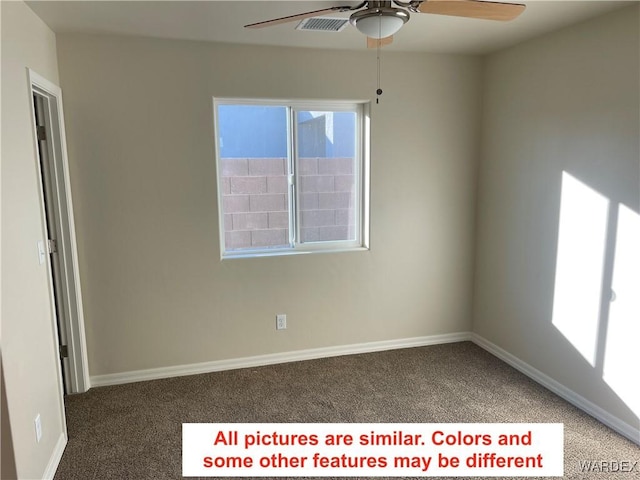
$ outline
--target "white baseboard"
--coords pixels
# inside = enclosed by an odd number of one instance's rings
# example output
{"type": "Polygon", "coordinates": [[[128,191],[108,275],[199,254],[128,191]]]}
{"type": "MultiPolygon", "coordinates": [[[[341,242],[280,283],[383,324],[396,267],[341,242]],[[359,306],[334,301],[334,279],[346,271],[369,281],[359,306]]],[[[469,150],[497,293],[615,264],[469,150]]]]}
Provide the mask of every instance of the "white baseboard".
{"type": "MultiPolygon", "coordinates": [[[[255,367],[338,356],[358,354],[465,341],[471,341],[494,355],[567,401],[635,443],[640,444],[640,430],[626,423],[513,355],[479,335],[469,332],[456,333],[338,346],[295,351],[184,365],[133,371],[111,374],[92,376],[90,379],[92,387],[122,384],[143,381],[221,371],[255,367]]],[[[63,443],[60,457],[64,447],[63,443]]]]}
{"type": "Polygon", "coordinates": [[[299,361],[339,356],[365,353],[458,342],[471,340],[471,332],[455,333],[366,343],[295,351],[247,357],[185,365],[92,376],[90,380],[92,387],[130,383],[134,382],[221,371],[262,366],[299,361]]]}
{"type": "Polygon", "coordinates": [[[65,434],[61,433],[55,446],[47,466],[43,475],[43,480],[53,480],[58,466],[62,457],[67,442],[67,438],[65,434]]]}
{"type": "Polygon", "coordinates": [[[605,410],[566,387],[555,380],[516,357],[510,353],[479,335],[472,333],[471,339],[474,343],[505,362],[575,406],[633,442],[640,445],[640,429],[626,423],[605,410]]]}

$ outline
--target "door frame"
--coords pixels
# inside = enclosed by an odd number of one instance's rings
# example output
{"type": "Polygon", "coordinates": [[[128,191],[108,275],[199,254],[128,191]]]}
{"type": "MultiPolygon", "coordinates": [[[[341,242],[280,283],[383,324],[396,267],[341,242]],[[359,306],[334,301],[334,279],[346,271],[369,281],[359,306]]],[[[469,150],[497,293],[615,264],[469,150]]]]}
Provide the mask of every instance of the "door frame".
{"type": "MultiPolygon", "coordinates": [[[[34,94],[45,98],[45,126],[47,138],[50,173],[51,192],[54,204],[51,209],[58,237],[56,241],[60,267],[60,291],[55,292],[56,298],[51,299],[60,302],[59,308],[65,312],[58,327],[65,330],[60,336],[67,339],[68,355],[68,365],[65,369],[66,393],[85,393],[90,387],[86,341],[77,248],[65,132],[61,88],[30,69],[27,68],[30,88],[31,109],[35,150],[39,163],[41,161],[36,123],[34,94]]],[[[45,193],[41,169],[37,168],[41,193],[43,215],[46,215],[45,204],[45,193]]],[[[53,328],[58,328],[56,319],[53,328]]],[[[51,237],[47,230],[47,239],[51,237]]]]}

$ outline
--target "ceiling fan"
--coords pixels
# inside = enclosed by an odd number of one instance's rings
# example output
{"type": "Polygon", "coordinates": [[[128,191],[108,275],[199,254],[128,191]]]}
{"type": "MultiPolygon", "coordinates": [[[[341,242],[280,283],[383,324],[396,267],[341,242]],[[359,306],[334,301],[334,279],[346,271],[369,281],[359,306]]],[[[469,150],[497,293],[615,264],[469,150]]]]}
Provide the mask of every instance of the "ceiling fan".
{"type": "Polygon", "coordinates": [[[368,47],[377,47],[391,43],[393,36],[410,18],[410,13],[425,13],[503,21],[515,19],[524,11],[526,5],[480,0],[420,0],[402,1],[395,0],[391,1],[365,1],[355,6],[337,6],[259,22],[245,25],[246,28],[261,28],[326,15],[332,13],[352,12],[349,22],[368,37],[368,47]]]}

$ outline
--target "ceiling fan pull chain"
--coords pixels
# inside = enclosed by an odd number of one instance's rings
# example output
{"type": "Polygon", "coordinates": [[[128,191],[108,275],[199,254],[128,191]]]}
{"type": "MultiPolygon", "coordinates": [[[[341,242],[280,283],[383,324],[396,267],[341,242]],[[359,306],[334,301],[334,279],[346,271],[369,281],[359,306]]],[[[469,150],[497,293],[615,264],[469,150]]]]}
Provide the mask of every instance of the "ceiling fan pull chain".
{"type": "Polygon", "coordinates": [[[380,94],[381,96],[383,92],[380,86],[380,70],[381,72],[380,63],[380,57],[381,45],[382,41],[380,37],[381,37],[381,19],[379,25],[379,33],[377,41],[377,88],[376,92],[377,96],[376,100],[376,104],[379,104],[379,100],[380,94]]]}
{"type": "Polygon", "coordinates": [[[376,101],[377,105],[379,102],[379,97],[382,95],[383,91],[380,87],[380,59],[378,56],[377,63],[378,77],[377,84],[377,88],[376,92],[377,96],[376,101]]]}

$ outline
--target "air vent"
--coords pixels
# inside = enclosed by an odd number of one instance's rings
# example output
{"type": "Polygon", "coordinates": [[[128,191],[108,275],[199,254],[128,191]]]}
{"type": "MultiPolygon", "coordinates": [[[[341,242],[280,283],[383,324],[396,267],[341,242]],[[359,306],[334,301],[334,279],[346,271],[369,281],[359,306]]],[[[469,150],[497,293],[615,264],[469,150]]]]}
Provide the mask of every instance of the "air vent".
{"type": "Polygon", "coordinates": [[[333,32],[338,32],[344,29],[350,21],[348,19],[340,18],[312,17],[301,21],[296,28],[298,30],[318,31],[333,32]]]}

